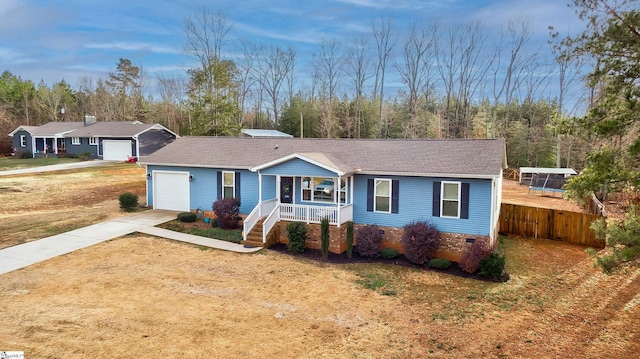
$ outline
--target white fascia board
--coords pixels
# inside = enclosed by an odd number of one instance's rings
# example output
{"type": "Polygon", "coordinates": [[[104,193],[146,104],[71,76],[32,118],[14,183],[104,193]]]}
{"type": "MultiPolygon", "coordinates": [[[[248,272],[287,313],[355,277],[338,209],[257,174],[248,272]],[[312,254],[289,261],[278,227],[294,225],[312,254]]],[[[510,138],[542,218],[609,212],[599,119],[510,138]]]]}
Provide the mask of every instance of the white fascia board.
{"type": "Polygon", "coordinates": [[[499,174],[493,175],[464,174],[446,173],[435,173],[401,172],[375,171],[361,171],[363,170],[357,172],[358,175],[397,176],[424,177],[451,178],[479,179],[492,179],[496,178],[500,176],[499,174]]]}

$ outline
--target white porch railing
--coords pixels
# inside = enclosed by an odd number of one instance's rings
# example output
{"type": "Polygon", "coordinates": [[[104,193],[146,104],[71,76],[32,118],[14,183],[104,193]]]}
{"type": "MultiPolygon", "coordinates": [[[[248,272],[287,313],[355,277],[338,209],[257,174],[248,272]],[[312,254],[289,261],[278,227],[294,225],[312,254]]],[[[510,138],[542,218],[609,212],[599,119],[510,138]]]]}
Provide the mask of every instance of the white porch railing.
{"type": "Polygon", "coordinates": [[[278,199],[273,199],[265,201],[258,204],[246,218],[243,222],[243,226],[244,240],[246,240],[247,236],[260,219],[269,214],[277,207],[278,203],[278,199]]]}
{"type": "Polygon", "coordinates": [[[285,204],[280,204],[280,216],[282,220],[297,221],[302,221],[308,223],[320,223],[323,218],[327,217],[330,224],[339,226],[353,218],[353,208],[351,204],[340,207],[336,206],[317,206],[307,205],[285,204]]]}
{"type": "Polygon", "coordinates": [[[260,203],[246,218],[243,225],[244,237],[245,241],[247,236],[259,220],[265,216],[268,216],[263,223],[263,243],[266,243],[266,237],[269,232],[280,220],[293,221],[300,221],[308,223],[320,223],[323,218],[327,217],[329,220],[329,224],[339,226],[353,219],[353,204],[341,206],[319,206],[278,203],[277,198],[260,203]]]}
{"type": "Polygon", "coordinates": [[[267,236],[268,234],[271,230],[280,220],[280,212],[279,207],[277,204],[276,206],[272,211],[267,217],[263,223],[263,227],[262,240],[263,243],[266,243],[267,236]]]}

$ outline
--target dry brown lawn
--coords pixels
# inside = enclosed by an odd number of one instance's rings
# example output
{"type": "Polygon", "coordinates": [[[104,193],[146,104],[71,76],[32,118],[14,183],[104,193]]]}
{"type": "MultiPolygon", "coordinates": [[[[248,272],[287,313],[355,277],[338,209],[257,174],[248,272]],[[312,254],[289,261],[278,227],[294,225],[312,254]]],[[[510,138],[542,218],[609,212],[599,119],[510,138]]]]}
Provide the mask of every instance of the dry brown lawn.
{"type": "MultiPolygon", "coordinates": [[[[162,357],[217,358],[551,358],[635,358],[640,349],[640,269],[630,266],[625,272],[610,276],[599,273],[581,247],[558,242],[518,238],[502,240],[511,280],[505,283],[484,282],[399,266],[376,264],[333,265],[296,258],[269,250],[250,255],[224,252],[142,235],[129,235],[0,276],[0,350],[23,350],[27,358],[157,358],[162,357]],[[380,285],[377,291],[365,288],[373,284],[380,285]]],[[[108,181],[105,174],[99,180],[108,181]]]]}
{"type": "Polygon", "coordinates": [[[125,215],[120,211],[118,198],[121,193],[128,191],[139,195],[141,205],[146,203],[144,169],[134,164],[122,163],[98,167],[46,173],[0,177],[0,249],[49,236],[125,215]]]}

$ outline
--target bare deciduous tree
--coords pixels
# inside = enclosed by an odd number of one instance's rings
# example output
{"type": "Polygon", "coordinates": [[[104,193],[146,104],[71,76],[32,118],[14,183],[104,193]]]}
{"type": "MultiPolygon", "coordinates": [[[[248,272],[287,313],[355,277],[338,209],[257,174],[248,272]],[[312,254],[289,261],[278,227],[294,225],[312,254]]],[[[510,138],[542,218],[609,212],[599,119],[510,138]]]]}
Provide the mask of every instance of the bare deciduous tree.
{"type": "Polygon", "coordinates": [[[392,36],[394,32],[394,26],[391,18],[380,17],[379,21],[372,21],[372,31],[376,42],[378,61],[376,66],[376,70],[373,93],[373,100],[379,99],[378,128],[378,137],[387,137],[388,133],[388,126],[383,123],[384,86],[385,78],[386,65],[392,51],[397,41],[397,36],[392,36]]]}
{"type": "Polygon", "coordinates": [[[268,48],[262,47],[259,48],[259,54],[257,58],[256,77],[260,83],[262,88],[266,92],[273,115],[273,126],[278,129],[279,113],[279,109],[281,98],[282,87],[294,67],[296,52],[291,48],[284,50],[277,46],[272,46],[268,48]]]}
{"type": "Polygon", "coordinates": [[[322,94],[321,99],[321,108],[323,108],[320,125],[321,125],[321,133],[324,137],[329,138],[334,137],[334,132],[336,125],[333,114],[333,106],[338,86],[342,77],[343,71],[344,58],[335,40],[335,39],[322,41],[319,51],[313,57],[314,72],[321,83],[322,94]]]}
{"type": "Polygon", "coordinates": [[[373,76],[372,71],[372,62],[370,58],[369,50],[367,42],[364,38],[360,38],[353,43],[348,50],[348,54],[345,65],[347,70],[346,72],[353,82],[355,94],[355,137],[360,139],[361,133],[361,125],[363,120],[362,111],[362,107],[363,93],[365,82],[373,76]]]}

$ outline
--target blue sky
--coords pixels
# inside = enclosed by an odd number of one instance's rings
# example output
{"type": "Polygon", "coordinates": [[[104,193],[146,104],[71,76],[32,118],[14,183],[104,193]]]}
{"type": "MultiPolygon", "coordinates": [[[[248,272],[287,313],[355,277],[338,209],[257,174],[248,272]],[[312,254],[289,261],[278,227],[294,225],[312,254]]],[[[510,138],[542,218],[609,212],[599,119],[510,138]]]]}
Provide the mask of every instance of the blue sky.
{"type": "Polygon", "coordinates": [[[347,44],[360,35],[370,32],[372,19],[391,15],[400,30],[412,21],[437,21],[446,25],[462,23],[471,20],[478,20],[496,32],[511,19],[525,18],[531,20],[533,33],[532,46],[547,48],[548,26],[553,24],[559,31],[576,33],[582,26],[564,0],[338,0],[295,1],[291,0],[215,0],[211,1],[163,0],[0,0],[0,71],[8,70],[24,79],[29,79],[37,83],[42,79],[48,84],[64,79],[76,88],[79,78],[87,75],[96,80],[114,70],[119,58],[128,58],[136,65],[142,66],[151,80],[159,73],[170,74],[184,74],[190,60],[182,51],[184,40],[183,26],[185,18],[204,6],[214,11],[222,10],[233,25],[226,51],[232,52],[237,40],[247,39],[257,44],[290,46],[296,50],[298,71],[302,77],[312,53],[323,39],[334,39],[339,43],[347,44]]]}

